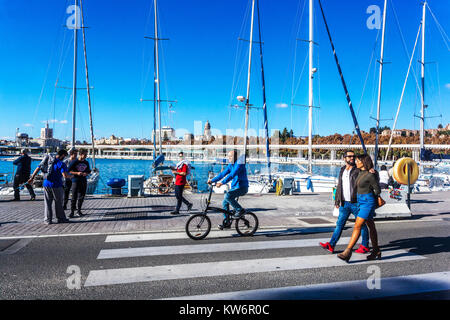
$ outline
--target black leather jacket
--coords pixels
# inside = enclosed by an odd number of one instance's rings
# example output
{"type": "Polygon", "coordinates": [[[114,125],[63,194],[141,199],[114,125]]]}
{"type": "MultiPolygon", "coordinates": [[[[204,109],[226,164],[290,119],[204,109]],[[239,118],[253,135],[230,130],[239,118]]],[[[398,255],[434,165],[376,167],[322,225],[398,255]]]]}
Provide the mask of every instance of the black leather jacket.
{"type": "MultiPolygon", "coordinates": [[[[356,180],[360,171],[357,167],[353,167],[350,172],[350,183],[351,199],[351,203],[357,203],[356,180]]],[[[339,176],[338,183],[336,191],[335,200],[335,205],[338,206],[343,206],[344,202],[343,192],[342,185],[342,179],[343,173],[347,166],[343,166],[340,171],[339,176]]]]}

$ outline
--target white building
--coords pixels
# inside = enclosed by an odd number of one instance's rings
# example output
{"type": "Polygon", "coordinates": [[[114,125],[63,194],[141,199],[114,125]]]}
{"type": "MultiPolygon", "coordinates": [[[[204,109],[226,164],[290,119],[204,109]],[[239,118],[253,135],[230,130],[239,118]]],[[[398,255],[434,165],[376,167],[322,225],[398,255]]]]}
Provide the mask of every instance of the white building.
{"type": "Polygon", "coordinates": [[[40,140],[41,139],[43,140],[48,139],[53,139],[53,129],[49,127],[48,121],[45,128],[41,128],[40,140]]]}
{"type": "Polygon", "coordinates": [[[61,142],[59,139],[55,139],[53,136],[53,128],[49,128],[49,125],[47,121],[45,128],[41,128],[40,134],[40,138],[35,140],[42,147],[53,147],[57,148],[61,146],[61,142]]]}
{"type": "MultiPolygon", "coordinates": [[[[169,141],[173,141],[178,140],[175,135],[175,131],[173,128],[166,126],[165,126],[161,128],[161,135],[162,141],[169,140],[169,141]]],[[[155,136],[155,141],[158,142],[159,142],[159,130],[156,130],[156,133],[153,129],[152,133],[152,137],[155,136]]]]}

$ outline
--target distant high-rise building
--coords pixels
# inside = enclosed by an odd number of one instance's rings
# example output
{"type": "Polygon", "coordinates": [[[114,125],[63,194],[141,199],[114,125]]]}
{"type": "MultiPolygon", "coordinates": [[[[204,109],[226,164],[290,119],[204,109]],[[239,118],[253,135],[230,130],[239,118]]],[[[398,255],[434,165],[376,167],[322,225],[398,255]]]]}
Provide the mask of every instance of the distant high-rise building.
{"type": "Polygon", "coordinates": [[[209,122],[208,120],[205,124],[203,137],[205,141],[206,139],[208,142],[211,138],[211,127],[209,122]]]}
{"type": "Polygon", "coordinates": [[[44,140],[47,139],[53,139],[53,129],[49,127],[48,121],[45,128],[41,128],[41,133],[40,138],[44,140]]]}
{"type": "Polygon", "coordinates": [[[48,127],[50,126],[49,125],[47,121],[45,128],[41,128],[41,132],[39,142],[40,146],[45,147],[60,147],[62,142],[58,139],[54,139],[53,136],[53,129],[48,127]]]}
{"type": "MultiPolygon", "coordinates": [[[[161,129],[161,137],[163,141],[171,141],[176,140],[175,134],[175,130],[172,128],[167,126],[163,126],[161,129]]],[[[155,136],[155,141],[158,142],[159,142],[159,130],[155,131],[157,132],[152,131],[152,137],[155,136]]]]}

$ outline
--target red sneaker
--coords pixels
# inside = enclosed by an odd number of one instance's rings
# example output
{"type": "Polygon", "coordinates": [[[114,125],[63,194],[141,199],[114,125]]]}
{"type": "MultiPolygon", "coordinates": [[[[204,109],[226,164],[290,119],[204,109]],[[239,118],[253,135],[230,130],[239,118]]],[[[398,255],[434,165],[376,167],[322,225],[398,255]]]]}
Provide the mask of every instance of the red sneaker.
{"type": "Polygon", "coordinates": [[[363,254],[365,253],[369,253],[370,251],[371,250],[367,247],[363,245],[360,245],[358,249],[354,252],[363,254]]]}
{"type": "Polygon", "coordinates": [[[331,246],[329,242],[323,243],[319,242],[320,246],[324,249],[332,253],[334,253],[334,247],[331,246]]]}

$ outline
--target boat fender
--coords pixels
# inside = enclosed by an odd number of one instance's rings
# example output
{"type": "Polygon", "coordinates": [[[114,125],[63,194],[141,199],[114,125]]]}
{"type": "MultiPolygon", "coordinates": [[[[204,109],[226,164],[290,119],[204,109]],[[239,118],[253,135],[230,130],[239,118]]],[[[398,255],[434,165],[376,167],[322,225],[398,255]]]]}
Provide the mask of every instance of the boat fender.
{"type": "Polygon", "coordinates": [[[283,186],[283,181],[280,177],[278,180],[277,178],[276,185],[276,192],[277,196],[280,196],[282,194],[283,186]]]}
{"type": "Polygon", "coordinates": [[[407,171],[408,165],[410,168],[410,184],[414,184],[417,180],[419,175],[419,168],[417,164],[413,159],[408,157],[406,157],[399,159],[395,164],[393,170],[393,175],[395,180],[399,183],[403,185],[407,185],[408,183],[408,176],[407,171]]]}

